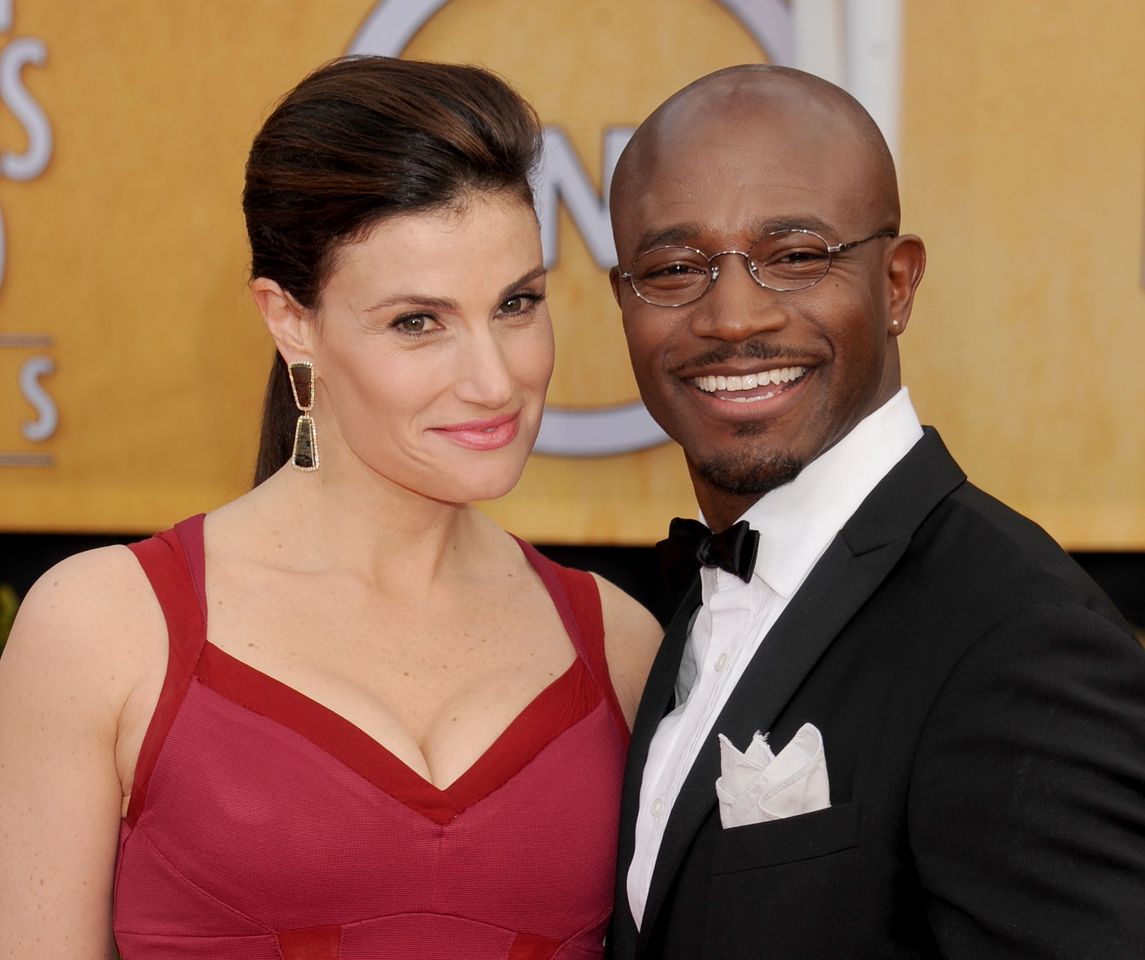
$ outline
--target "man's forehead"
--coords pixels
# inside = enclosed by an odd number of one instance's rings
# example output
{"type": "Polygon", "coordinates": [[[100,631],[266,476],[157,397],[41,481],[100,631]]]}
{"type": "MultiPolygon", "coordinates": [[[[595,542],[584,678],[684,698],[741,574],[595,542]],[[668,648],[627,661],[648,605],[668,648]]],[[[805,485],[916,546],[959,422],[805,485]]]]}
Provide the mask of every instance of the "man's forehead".
{"type": "Polygon", "coordinates": [[[707,128],[698,126],[684,135],[667,138],[639,157],[639,169],[621,188],[614,205],[618,241],[643,249],[658,243],[690,243],[704,238],[705,233],[759,234],[787,228],[811,229],[828,236],[846,226],[847,213],[867,204],[861,198],[867,187],[855,164],[848,162],[847,151],[787,137],[776,141],[764,129],[742,130],[734,137],[710,136],[707,128]]]}
{"type": "Polygon", "coordinates": [[[642,126],[618,168],[613,187],[614,228],[626,251],[645,248],[663,233],[665,243],[685,242],[684,234],[699,235],[705,229],[765,232],[794,225],[830,234],[831,227],[847,228],[846,220],[866,221],[868,213],[897,220],[897,196],[892,165],[868,118],[840,92],[818,80],[810,86],[781,74],[721,74],[672,98],[642,126]]]}
{"type": "Polygon", "coordinates": [[[650,220],[635,240],[634,249],[639,251],[661,246],[702,246],[709,242],[712,234],[729,237],[742,237],[752,240],[780,231],[795,230],[809,230],[822,236],[830,242],[836,241],[837,225],[811,212],[798,212],[781,215],[769,215],[745,210],[732,221],[726,220],[719,222],[711,218],[676,221],[658,220],[651,216],[652,211],[647,211],[650,220]]]}

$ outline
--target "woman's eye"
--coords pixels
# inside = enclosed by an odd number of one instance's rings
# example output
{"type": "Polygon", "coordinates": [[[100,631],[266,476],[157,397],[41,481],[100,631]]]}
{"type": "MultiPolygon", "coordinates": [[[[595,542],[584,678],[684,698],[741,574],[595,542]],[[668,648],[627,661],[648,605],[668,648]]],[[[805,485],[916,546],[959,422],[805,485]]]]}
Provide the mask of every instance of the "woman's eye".
{"type": "Polygon", "coordinates": [[[509,298],[501,304],[500,313],[508,315],[518,315],[526,313],[533,309],[543,298],[540,294],[522,293],[509,298]]]}
{"type": "Polygon", "coordinates": [[[435,322],[430,316],[420,314],[399,317],[392,322],[391,327],[402,333],[414,335],[427,332],[435,322]]]}

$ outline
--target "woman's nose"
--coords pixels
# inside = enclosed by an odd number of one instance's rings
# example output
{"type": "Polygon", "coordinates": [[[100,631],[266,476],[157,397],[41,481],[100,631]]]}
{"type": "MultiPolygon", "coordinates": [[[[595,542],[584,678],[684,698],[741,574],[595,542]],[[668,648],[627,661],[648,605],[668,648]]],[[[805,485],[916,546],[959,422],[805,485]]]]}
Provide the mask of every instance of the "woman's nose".
{"type": "Polygon", "coordinates": [[[513,396],[513,380],[502,349],[495,336],[490,333],[472,338],[460,355],[457,386],[458,396],[467,401],[493,409],[503,407],[513,396]]]}

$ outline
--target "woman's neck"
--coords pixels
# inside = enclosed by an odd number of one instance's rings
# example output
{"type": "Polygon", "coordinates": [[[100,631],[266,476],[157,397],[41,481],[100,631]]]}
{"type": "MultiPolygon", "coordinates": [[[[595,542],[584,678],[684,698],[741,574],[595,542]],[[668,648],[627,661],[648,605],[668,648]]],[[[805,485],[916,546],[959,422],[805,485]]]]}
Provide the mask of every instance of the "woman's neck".
{"type": "Polygon", "coordinates": [[[491,536],[500,535],[495,526],[472,506],[435,500],[398,486],[374,474],[350,477],[333,471],[299,472],[287,466],[238,501],[219,511],[220,517],[233,511],[236,523],[247,528],[250,552],[261,554],[266,560],[301,570],[320,572],[340,570],[383,583],[401,582],[409,589],[478,565],[491,536]]]}

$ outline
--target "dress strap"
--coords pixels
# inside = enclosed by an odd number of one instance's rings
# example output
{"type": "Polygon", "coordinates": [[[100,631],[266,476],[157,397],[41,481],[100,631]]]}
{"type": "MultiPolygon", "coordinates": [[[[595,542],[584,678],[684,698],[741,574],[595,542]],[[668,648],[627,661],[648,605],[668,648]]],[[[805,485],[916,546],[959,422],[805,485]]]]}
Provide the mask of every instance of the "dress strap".
{"type": "Polygon", "coordinates": [[[611,681],[604,645],[605,634],[600,596],[596,581],[590,573],[562,566],[550,560],[525,541],[517,540],[523,552],[540,577],[549,593],[577,653],[608,702],[626,743],[629,736],[628,726],[611,681]]]}
{"type": "Polygon", "coordinates": [[[197,515],[147,540],[128,545],[146,574],[163,612],[168,630],[168,659],[165,677],[155,710],[144,737],[136,767],[126,819],[129,826],[134,825],[143,809],[150,778],[165,740],[183,701],[206,641],[206,608],[203,588],[204,564],[202,530],[204,515],[197,515]]]}

